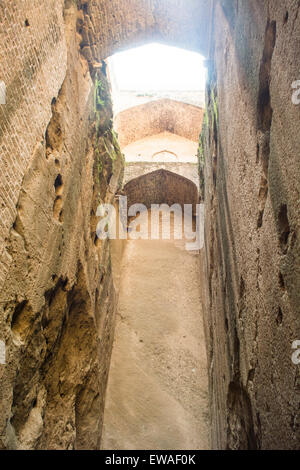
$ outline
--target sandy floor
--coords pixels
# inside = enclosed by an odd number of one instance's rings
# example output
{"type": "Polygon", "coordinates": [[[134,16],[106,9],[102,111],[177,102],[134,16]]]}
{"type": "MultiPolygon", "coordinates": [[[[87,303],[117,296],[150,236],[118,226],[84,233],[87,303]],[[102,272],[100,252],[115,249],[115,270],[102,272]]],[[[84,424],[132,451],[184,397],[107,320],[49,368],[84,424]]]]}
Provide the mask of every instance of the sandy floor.
{"type": "Polygon", "coordinates": [[[198,256],[185,250],[183,241],[142,241],[128,241],[123,261],[117,324],[107,392],[102,449],[134,450],[147,449],[157,450],[184,449],[209,449],[208,390],[205,345],[199,291],[198,256]]]}

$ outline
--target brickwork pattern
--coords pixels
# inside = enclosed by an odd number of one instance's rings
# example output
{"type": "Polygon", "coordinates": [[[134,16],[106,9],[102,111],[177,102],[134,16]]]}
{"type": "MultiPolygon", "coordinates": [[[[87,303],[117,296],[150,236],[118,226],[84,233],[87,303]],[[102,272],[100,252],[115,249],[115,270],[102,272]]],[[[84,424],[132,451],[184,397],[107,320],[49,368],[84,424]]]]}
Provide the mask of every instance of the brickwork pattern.
{"type": "Polygon", "coordinates": [[[189,180],[183,177],[166,170],[161,169],[137,178],[127,183],[124,188],[124,192],[128,199],[128,207],[136,203],[143,204],[148,208],[150,208],[152,204],[167,204],[171,206],[174,204],[179,204],[182,206],[185,204],[197,204],[198,200],[198,193],[196,185],[189,180]]]}
{"type": "Polygon", "coordinates": [[[187,5],[186,0],[139,0],[101,0],[93,1],[81,0],[80,2],[84,15],[82,49],[88,60],[99,60],[107,57],[120,50],[140,45],[146,42],[162,42],[179,47],[198,51],[205,56],[208,48],[209,20],[211,0],[189,0],[187,5]]]}
{"type": "Polygon", "coordinates": [[[198,143],[199,135],[201,131],[204,111],[203,109],[195,106],[167,99],[163,99],[128,109],[118,114],[115,119],[114,126],[119,136],[119,142],[122,149],[131,143],[144,138],[165,132],[169,132],[198,143]]]}
{"type": "Polygon", "coordinates": [[[0,105],[0,265],[0,289],[10,265],[11,259],[5,248],[5,241],[16,217],[16,207],[24,173],[30,162],[35,147],[44,140],[46,126],[51,117],[51,102],[53,97],[57,97],[66,73],[67,55],[64,31],[62,0],[50,0],[46,2],[37,0],[19,0],[15,2],[5,0],[0,3],[0,79],[6,84],[6,105],[0,105]]]}

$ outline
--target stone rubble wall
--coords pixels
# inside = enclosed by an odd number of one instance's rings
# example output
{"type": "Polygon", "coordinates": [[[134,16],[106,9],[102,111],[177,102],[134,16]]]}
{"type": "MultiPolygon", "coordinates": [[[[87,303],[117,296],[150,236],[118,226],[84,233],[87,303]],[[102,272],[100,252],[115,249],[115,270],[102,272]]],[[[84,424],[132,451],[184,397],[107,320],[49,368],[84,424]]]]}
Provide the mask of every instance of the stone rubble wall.
{"type": "Polygon", "coordinates": [[[62,0],[52,0],[45,2],[31,0],[26,2],[19,0],[15,2],[4,1],[0,3],[0,61],[1,65],[0,78],[6,85],[6,105],[0,105],[0,149],[1,153],[0,166],[0,274],[0,289],[12,262],[5,243],[17,213],[16,207],[24,175],[33,158],[34,152],[44,139],[45,131],[52,114],[51,105],[52,99],[57,96],[66,75],[67,63],[67,51],[64,27],[62,0]]]}
{"type": "Polygon", "coordinates": [[[274,0],[237,2],[232,0],[216,2],[214,13],[214,31],[211,46],[207,92],[208,117],[204,118],[204,128],[199,147],[200,160],[204,178],[206,215],[205,220],[206,242],[204,283],[207,287],[204,303],[209,365],[213,448],[226,449],[298,449],[300,440],[299,413],[299,367],[292,362],[292,343],[300,338],[299,308],[300,304],[300,200],[299,129],[300,107],[292,103],[292,83],[300,78],[300,4],[295,1],[278,2],[274,0]]]}

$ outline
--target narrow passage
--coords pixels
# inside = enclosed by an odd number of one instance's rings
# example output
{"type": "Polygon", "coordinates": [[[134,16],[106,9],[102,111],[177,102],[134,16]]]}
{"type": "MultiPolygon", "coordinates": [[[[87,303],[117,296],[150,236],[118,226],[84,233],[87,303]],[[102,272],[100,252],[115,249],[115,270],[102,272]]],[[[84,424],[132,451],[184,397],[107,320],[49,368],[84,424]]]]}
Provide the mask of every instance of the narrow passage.
{"type": "Polygon", "coordinates": [[[104,450],[177,449],[209,449],[208,386],[205,343],[199,288],[199,255],[185,250],[185,242],[176,240],[131,240],[127,242],[122,265],[120,291],[116,330],[106,400],[102,446],[104,450]]]}

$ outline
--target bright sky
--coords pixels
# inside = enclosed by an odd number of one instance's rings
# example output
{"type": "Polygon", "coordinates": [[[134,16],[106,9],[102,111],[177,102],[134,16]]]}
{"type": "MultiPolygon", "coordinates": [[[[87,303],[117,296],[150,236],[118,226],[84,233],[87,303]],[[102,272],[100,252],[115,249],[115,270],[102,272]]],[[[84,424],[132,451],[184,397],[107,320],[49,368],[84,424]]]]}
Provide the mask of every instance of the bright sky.
{"type": "Polygon", "coordinates": [[[111,58],[111,62],[119,90],[153,91],[155,90],[164,91],[181,90],[185,91],[192,90],[204,90],[205,86],[205,70],[202,56],[194,52],[158,44],[151,44],[116,54],[111,58]]]}

